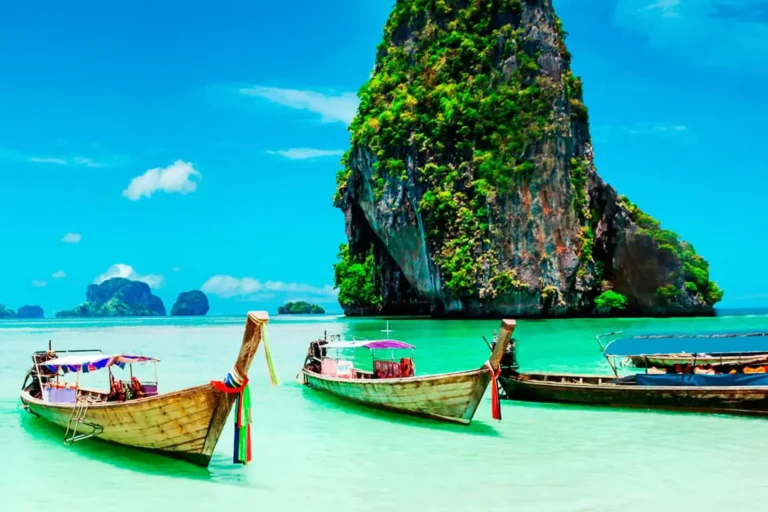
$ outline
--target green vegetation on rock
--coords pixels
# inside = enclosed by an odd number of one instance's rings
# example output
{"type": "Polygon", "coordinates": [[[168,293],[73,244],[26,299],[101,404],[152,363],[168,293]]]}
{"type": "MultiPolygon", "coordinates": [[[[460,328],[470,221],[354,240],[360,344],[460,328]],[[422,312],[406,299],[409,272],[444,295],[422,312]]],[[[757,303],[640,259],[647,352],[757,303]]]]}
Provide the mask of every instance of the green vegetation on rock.
{"type": "Polygon", "coordinates": [[[302,301],[296,301],[294,302],[288,302],[278,308],[278,314],[325,314],[325,310],[321,306],[302,301]]]}
{"type": "MultiPolygon", "coordinates": [[[[689,243],[680,240],[677,234],[669,230],[662,229],[660,222],[650,216],[641,210],[626,197],[622,195],[621,199],[629,212],[632,220],[640,229],[640,233],[647,234],[659,245],[659,249],[677,257],[681,261],[684,284],[684,289],[691,293],[697,294],[706,304],[713,305],[723,299],[723,292],[716,283],[709,280],[709,263],[696,253],[694,247],[689,243]]],[[[667,303],[675,301],[683,291],[674,285],[670,284],[661,287],[655,292],[658,297],[667,303]]],[[[676,278],[681,276],[670,276],[676,278]]]]}
{"type": "Polygon", "coordinates": [[[386,24],[373,75],[359,91],[359,108],[350,126],[351,147],[342,159],[334,204],[344,211],[350,247],[342,246],[335,272],[340,302],[348,314],[366,314],[384,311],[412,312],[426,302],[432,315],[494,315],[515,308],[519,315],[554,316],[623,310],[632,314],[709,314],[723,293],[709,278],[709,265],[686,243],[620,196],[597,175],[589,133],[589,112],[583,101],[583,82],[572,73],[563,27],[549,0],[397,0],[386,24]]]}
{"type": "Polygon", "coordinates": [[[600,310],[610,311],[613,310],[625,310],[627,306],[627,297],[612,290],[608,290],[601,293],[595,300],[595,306],[600,310]]]}
{"type": "MultiPolygon", "coordinates": [[[[524,8],[519,0],[478,0],[461,7],[459,2],[440,0],[398,1],[385,28],[384,42],[379,46],[376,73],[359,92],[360,108],[351,125],[352,149],[343,159],[344,168],[337,177],[340,198],[351,173],[350,159],[356,148],[367,147],[375,156],[372,180],[374,201],[382,198],[386,184],[414,178],[426,191],[418,206],[425,221],[425,232],[448,288],[459,296],[475,294],[478,281],[487,280],[489,287],[479,292],[488,299],[515,287],[515,278],[502,275],[500,262],[488,239],[495,233],[492,221],[499,191],[505,191],[537,169],[530,156],[535,145],[543,142],[565,121],[556,117],[552,106],[563,90],[559,82],[538,71],[538,53],[528,54],[524,28],[517,28],[524,8]],[[395,44],[399,27],[406,27],[419,37],[413,45],[395,44]],[[497,27],[488,12],[508,12],[519,18],[497,27]]],[[[581,106],[579,79],[571,78],[574,99],[581,106]]]]}
{"type": "Polygon", "coordinates": [[[339,303],[344,307],[364,308],[376,312],[381,305],[383,299],[376,283],[376,268],[372,245],[367,254],[361,258],[354,258],[350,256],[348,244],[341,244],[339,250],[338,263],[334,265],[335,288],[339,289],[339,303]]]}

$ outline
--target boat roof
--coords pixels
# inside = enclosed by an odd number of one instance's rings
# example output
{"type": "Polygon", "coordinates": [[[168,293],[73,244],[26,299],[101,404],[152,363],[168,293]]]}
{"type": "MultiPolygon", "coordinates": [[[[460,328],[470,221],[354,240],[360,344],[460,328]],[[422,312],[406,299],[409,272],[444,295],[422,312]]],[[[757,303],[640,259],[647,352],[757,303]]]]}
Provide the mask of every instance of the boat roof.
{"type": "Polygon", "coordinates": [[[55,372],[59,369],[69,372],[73,372],[82,371],[86,373],[117,365],[123,368],[125,364],[142,363],[160,360],[153,358],[139,355],[117,354],[108,355],[100,354],[77,354],[56,358],[43,363],[48,369],[55,372]]]}
{"type": "Polygon", "coordinates": [[[413,349],[417,347],[404,342],[393,340],[360,340],[345,342],[341,341],[337,342],[330,342],[322,347],[324,348],[345,349],[359,348],[376,349],[413,349]]]}
{"type": "Polygon", "coordinates": [[[617,339],[609,343],[605,348],[603,353],[607,356],[622,356],[677,355],[683,354],[694,355],[761,354],[768,353],[768,332],[741,331],[737,332],[660,334],[648,333],[617,339]]]}

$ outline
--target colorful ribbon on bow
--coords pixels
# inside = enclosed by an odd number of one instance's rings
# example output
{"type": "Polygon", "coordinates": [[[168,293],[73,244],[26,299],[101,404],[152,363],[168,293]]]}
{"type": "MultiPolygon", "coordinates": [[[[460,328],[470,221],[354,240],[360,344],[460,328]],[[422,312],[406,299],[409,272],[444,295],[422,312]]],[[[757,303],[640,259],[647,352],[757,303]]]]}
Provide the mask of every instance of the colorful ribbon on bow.
{"type": "MultiPolygon", "coordinates": [[[[246,464],[252,460],[251,435],[251,400],[247,375],[242,375],[237,367],[233,367],[224,381],[211,381],[211,385],[221,392],[232,394],[237,394],[233,462],[246,464]]],[[[279,385],[279,378],[272,358],[267,336],[266,323],[259,322],[261,330],[261,339],[263,343],[270,381],[273,386],[279,385]]]]}
{"type": "Polygon", "coordinates": [[[248,377],[240,374],[236,367],[233,367],[223,382],[219,381],[211,381],[211,384],[220,391],[231,394],[233,393],[237,394],[233,463],[239,463],[246,464],[251,461],[252,456],[251,443],[251,403],[250,392],[248,386],[248,377]]]}
{"type": "Polygon", "coordinates": [[[492,415],[493,419],[497,420],[501,420],[501,409],[499,392],[498,387],[497,379],[501,372],[501,370],[494,370],[492,366],[488,360],[486,364],[491,374],[492,410],[492,415]]]}

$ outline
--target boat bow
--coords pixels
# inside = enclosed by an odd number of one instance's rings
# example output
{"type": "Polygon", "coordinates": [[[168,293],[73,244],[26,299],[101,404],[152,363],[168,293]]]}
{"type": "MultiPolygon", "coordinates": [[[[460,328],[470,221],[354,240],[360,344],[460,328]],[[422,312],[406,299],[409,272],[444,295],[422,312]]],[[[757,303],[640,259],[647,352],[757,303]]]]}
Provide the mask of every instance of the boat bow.
{"type": "MultiPolygon", "coordinates": [[[[235,430],[235,451],[233,459],[236,463],[247,463],[251,460],[250,437],[250,394],[248,388],[248,372],[259,346],[266,338],[266,326],[269,320],[268,312],[248,312],[242,343],[239,354],[231,372],[223,382],[214,381],[210,383],[220,391],[203,448],[203,454],[208,457],[212,455],[233,405],[238,402],[235,430]]],[[[273,383],[276,381],[267,346],[265,342],[265,351],[273,383]]]]}

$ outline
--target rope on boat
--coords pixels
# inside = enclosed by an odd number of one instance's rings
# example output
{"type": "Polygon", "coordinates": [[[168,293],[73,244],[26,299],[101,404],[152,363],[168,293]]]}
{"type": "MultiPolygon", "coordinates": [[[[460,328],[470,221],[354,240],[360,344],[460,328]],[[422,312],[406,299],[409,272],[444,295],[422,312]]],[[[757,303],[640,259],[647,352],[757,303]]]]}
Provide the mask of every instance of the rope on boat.
{"type": "Polygon", "coordinates": [[[501,409],[497,378],[501,374],[501,370],[494,370],[489,360],[487,361],[486,366],[489,370],[491,374],[492,385],[491,387],[492,397],[491,395],[492,403],[492,415],[493,419],[498,420],[502,420],[501,413],[501,409]]]}
{"type": "Polygon", "coordinates": [[[262,324],[262,335],[267,366],[270,379],[272,386],[279,386],[279,379],[272,357],[271,352],[268,341],[267,332],[267,328],[266,324],[262,324]]]}

